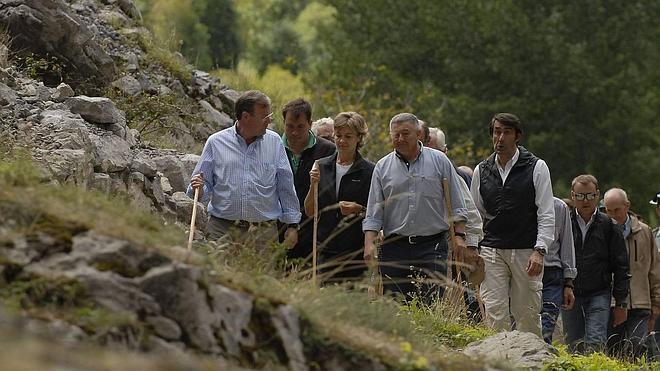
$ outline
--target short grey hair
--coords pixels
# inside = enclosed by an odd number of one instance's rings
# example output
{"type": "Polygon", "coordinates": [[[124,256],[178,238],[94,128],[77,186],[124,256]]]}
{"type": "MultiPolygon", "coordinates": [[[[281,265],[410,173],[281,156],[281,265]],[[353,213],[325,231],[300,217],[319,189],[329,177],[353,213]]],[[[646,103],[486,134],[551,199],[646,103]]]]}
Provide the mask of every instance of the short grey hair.
{"type": "Polygon", "coordinates": [[[334,121],[333,119],[329,117],[325,117],[317,120],[312,123],[311,129],[314,134],[317,135],[318,128],[319,128],[326,125],[334,125],[334,121]]]}
{"type": "Polygon", "coordinates": [[[617,188],[611,188],[604,194],[604,198],[609,198],[613,195],[615,194],[621,198],[625,203],[628,203],[629,201],[627,194],[623,189],[617,188]]]}
{"type": "Polygon", "coordinates": [[[392,117],[390,121],[389,126],[390,132],[392,129],[392,125],[395,124],[406,122],[410,122],[414,124],[415,128],[418,130],[422,129],[422,125],[419,120],[414,114],[410,113],[404,113],[399,113],[392,117]]]}

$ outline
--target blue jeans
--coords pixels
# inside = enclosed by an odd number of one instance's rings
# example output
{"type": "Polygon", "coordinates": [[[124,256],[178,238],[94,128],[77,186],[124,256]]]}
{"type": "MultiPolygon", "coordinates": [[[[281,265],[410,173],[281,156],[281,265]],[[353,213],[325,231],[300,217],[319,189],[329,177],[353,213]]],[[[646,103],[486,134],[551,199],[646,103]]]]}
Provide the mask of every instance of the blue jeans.
{"type": "Polygon", "coordinates": [[[551,344],[553,333],[555,329],[556,323],[563,300],[563,284],[564,280],[563,275],[563,269],[556,267],[546,267],[544,270],[543,281],[541,318],[542,322],[542,334],[546,343],[551,344]]]}
{"type": "Polygon", "coordinates": [[[576,296],[575,300],[575,304],[572,310],[562,311],[563,324],[565,335],[565,342],[569,345],[569,350],[573,352],[588,353],[595,351],[603,351],[605,347],[610,313],[611,295],[609,290],[604,290],[588,296],[576,296]]]}

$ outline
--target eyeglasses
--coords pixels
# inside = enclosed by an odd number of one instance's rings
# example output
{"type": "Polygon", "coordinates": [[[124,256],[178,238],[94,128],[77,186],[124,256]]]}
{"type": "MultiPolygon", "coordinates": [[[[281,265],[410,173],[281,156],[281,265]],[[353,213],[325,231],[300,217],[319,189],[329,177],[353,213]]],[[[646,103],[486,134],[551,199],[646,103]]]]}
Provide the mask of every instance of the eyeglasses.
{"type": "Polygon", "coordinates": [[[265,116],[262,120],[262,122],[266,122],[268,120],[272,119],[272,118],[274,114],[274,112],[271,112],[271,113],[265,116]]]}
{"type": "Polygon", "coordinates": [[[597,198],[598,193],[573,193],[574,198],[579,201],[585,201],[583,200],[591,201],[597,198]]]}

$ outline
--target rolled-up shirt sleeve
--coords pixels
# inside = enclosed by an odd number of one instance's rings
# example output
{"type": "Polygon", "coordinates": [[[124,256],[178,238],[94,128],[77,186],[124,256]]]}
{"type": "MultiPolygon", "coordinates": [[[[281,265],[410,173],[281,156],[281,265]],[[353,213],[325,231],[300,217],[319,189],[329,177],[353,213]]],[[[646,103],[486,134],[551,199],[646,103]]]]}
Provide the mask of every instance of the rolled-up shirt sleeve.
{"type": "Polygon", "coordinates": [[[373,171],[368,199],[366,212],[362,227],[363,231],[380,231],[383,225],[384,199],[380,174],[381,168],[378,163],[373,171]]]}
{"type": "Polygon", "coordinates": [[[282,210],[281,222],[287,224],[299,223],[302,215],[300,209],[299,201],[295,189],[292,171],[287,158],[284,146],[280,143],[278,147],[278,157],[276,175],[277,192],[282,210]]]}
{"type": "Polygon", "coordinates": [[[535,248],[542,248],[547,252],[554,239],[554,204],[550,174],[547,164],[543,160],[539,159],[536,163],[533,173],[533,180],[535,188],[535,203],[537,207],[537,220],[538,230],[535,248]]]}

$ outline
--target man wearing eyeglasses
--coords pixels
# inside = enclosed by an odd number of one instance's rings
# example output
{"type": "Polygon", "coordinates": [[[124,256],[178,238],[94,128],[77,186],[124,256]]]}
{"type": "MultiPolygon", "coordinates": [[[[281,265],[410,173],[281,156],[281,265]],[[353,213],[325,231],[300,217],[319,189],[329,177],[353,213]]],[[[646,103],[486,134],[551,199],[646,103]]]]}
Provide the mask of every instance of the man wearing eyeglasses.
{"type": "Polygon", "coordinates": [[[476,167],[472,178],[471,193],[484,221],[484,237],[480,243],[482,256],[485,263],[485,277],[481,287],[481,293],[485,308],[487,324],[499,330],[511,330],[511,314],[518,330],[533,333],[542,338],[541,316],[544,256],[554,239],[554,204],[549,170],[546,163],[518,144],[522,137],[522,123],[518,117],[509,113],[497,113],[491,120],[489,129],[495,153],[476,167]]]}
{"type": "Polygon", "coordinates": [[[267,129],[272,117],[270,98],[261,91],[246,91],[235,103],[236,124],[210,136],[206,142],[200,159],[194,170],[187,194],[192,197],[195,188],[200,190],[200,201],[208,204],[209,220],[206,233],[209,239],[216,239],[235,229],[244,235],[251,234],[260,245],[277,239],[277,228],[274,221],[278,220],[286,225],[285,242],[288,246],[293,246],[297,242],[298,236],[297,228],[301,215],[293,181],[293,175],[283,146],[278,134],[267,129]]]}
{"type": "Polygon", "coordinates": [[[575,304],[572,309],[562,311],[564,330],[566,335],[565,340],[570,350],[585,353],[604,350],[606,344],[611,298],[614,297],[616,305],[612,315],[612,326],[618,326],[626,320],[628,303],[629,283],[630,278],[627,252],[621,230],[612,219],[598,210],[599,192],[597,179],[591,175],[581,175],[572,180],[571,195],[576,207],[571,212],[571,219],[575,250],[577,273],[574,283],[575,304]]]}
{"type": "Polygon", "coordinates": [[[604,203],[607,214],[619,225],[623,227],[623,236],[626,242],[631,275],[629,296],[626,321],[617,327],[610,328],[608,332],[608,344],[611,353],[640,356],[644,353],[645,349],[642,341],[653,327],[653,320],[660,312],[660,254],[657,249],[651,229],[630,212],[630,203],[626,192],[619,188],[612,188],[604,194],[604,203]]]}
{"type": "MultiPolygon", "coordinates": [[[[311,130],[312,120],[312,107],[310,103],[301,97],[287,102],[282,109],[282,117],[284,121],[284,132],[282,139],[290,166],[294,176],[294,184],[299,203],[299,210],[304,210],[304,200],[310,188],[310,178],[309,173],[316,160],[332,155],[335,151],[335,146],[332,142],[317,136],[311,130]]],[[[299,238],[294,247],[287,252],[288,258],[310,258],[312,251],[313,223],[311,218],[304,218],[300,225],[299,238]]],[[[280,241],[284,240],[284,228],[280,228],[280,241]]]]}

